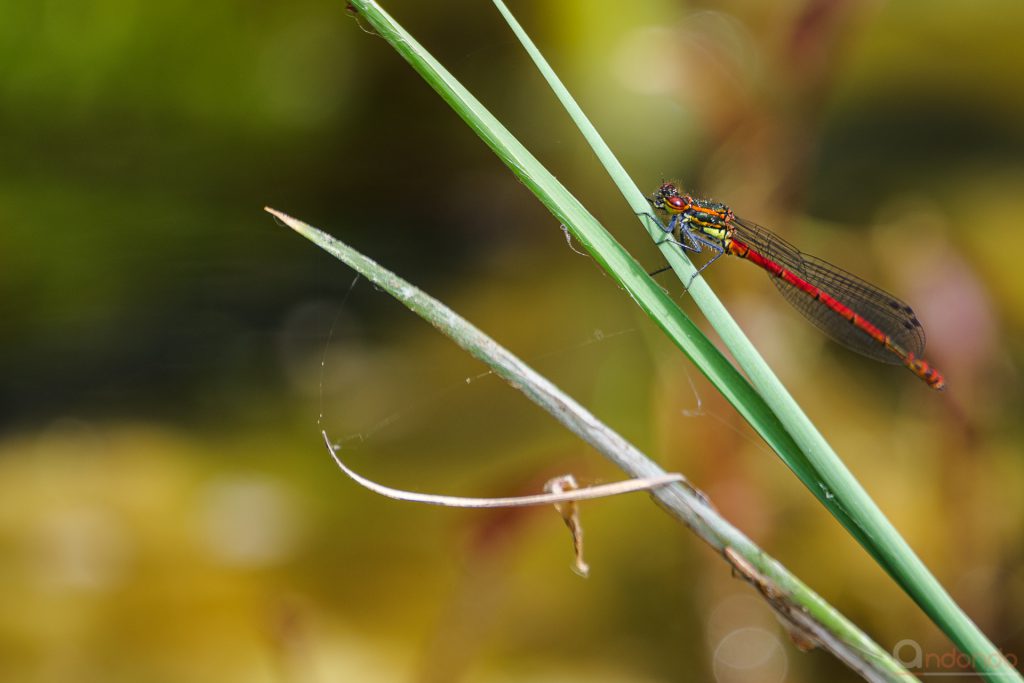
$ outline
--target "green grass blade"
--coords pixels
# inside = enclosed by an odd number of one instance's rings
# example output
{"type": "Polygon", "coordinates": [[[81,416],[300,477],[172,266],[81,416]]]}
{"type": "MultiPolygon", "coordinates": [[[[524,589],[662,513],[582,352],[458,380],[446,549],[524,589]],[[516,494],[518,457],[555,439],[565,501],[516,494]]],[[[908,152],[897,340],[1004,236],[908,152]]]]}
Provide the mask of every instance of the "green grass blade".
{"type": "MultiPolygon", "coordinates": [[[[1019,675],[942,587],[888,520],[771,370],[702,278],[698,276],[688,290],[701,310],[799,448],[800,454],[776,450],[811,491],[826,505],[890,575],[975,663],[979,672],[1021,680],[1019,675]]],[[[635,212],[649,211],[644,197],[563,84],[501,0],[493,0],[496,5],[635,212]]],[[[674,244],[662,242],[661,249],[683,283],[690,283],[694,268],[674,244]]],[[[656,241],[664,237],[659,228],[647,225],[656,241]]]]}
{"type": "MultiPolygon", "coordinates": [[[[873,681],[905,682],[913,677],[903,666],[781,565],[765,553],[707,504],[702,494],[687,485],[672,484],[651,492],[652,496],[668,511],[729,560],[735,569],[763,593],[780,617],[801,633],[807,635],[867,679],[873,681]]],[[[475,357],[486,363],[500,376],[632,477],[660,477],[666,473],[646,456],[575,401],[484,333],[443,304],[347,245],[315,228],[279,212],[267,210],[298,233],[351,267],[427,321],[475,357]]]]}

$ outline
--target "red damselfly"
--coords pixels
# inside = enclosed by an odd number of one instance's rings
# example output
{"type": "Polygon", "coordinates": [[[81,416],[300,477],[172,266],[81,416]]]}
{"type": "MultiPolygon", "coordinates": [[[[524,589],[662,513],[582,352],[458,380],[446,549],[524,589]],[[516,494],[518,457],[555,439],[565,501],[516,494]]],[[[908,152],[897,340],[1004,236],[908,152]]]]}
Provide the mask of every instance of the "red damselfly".
{"type": "Polygon", "coordinates": [[[878,361],[904,365],[934,389],[944,389],[944,377],[922,357],[925,345],[925,334],[911,307],[895,297],[847,272],[813,256],[804,254],[767,229],[738,217],[724,204],[696,198],[680,192],[673,183],[665,183],[649,199],[653,207],[669,216],[669,224],[661,226],[676,244],[688,251],[699,253],[708,247],[715,255],[699,268],[698,273],[726,253],[746,259],[765,270],[781,293],[797,310],[828,335],[848,348],[878,361]]]}

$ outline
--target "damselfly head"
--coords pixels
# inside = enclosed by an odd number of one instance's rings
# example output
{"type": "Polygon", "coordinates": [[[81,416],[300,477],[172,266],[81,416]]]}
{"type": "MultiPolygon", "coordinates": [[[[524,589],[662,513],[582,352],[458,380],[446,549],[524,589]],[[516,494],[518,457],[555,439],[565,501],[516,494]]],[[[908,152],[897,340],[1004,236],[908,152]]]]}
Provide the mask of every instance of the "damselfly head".
{"type": "Polygon", "coordinates": [[[652,205],[655,209],[662,210],[672,213],[680,213],[690,209],[693,199],[687,195],[682,195],[673,183],[665,182],[649,199],[652,205]]]}
{"type": "Polygon", "coordinates": [[[658,190],[651,195],[648,200],[656,210],[667,210],[666,201],[674,197],[679,197],[680,195],[678,190],[674,184],[670,182],[664,182],[658,190]]]}

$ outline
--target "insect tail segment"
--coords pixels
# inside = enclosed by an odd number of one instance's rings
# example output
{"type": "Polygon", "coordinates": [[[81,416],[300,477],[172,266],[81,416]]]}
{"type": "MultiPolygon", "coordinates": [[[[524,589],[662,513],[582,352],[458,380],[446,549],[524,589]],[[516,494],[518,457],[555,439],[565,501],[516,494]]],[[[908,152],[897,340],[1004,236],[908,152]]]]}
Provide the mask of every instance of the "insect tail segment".
{"type": "Polygon", "coordinates": [[[924,359],[916,356],[912,353],[903,352],[902,359],[906,367],[912,372],[928,384],[931,388],[942,391],[945,387],[945,380],[943,376],[937,369],[933,367],[924,359]]]}
{"type": "MultiPolygon", "coordinates": [[[[940,390],[945,389],[945,378],[940,372],[924,359],[904,349],[889,336],[882,333],[875,328],[882,336],[881,341],[886,349],[898,358],[905,366],[933,389],[940,390]]],[[[865,326],[874,328],[872,324],[862,320],[865,324],[857,326],[865,330],[865,326]]]]}

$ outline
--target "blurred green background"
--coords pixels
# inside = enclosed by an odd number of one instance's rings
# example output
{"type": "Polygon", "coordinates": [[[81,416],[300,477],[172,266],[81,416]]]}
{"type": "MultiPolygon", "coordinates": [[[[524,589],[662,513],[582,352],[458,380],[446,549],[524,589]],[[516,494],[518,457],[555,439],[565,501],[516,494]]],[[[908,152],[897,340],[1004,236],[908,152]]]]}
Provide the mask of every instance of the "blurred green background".
{"type": "MultiPolygon", "coordinates": [[[[456,495],[509,495],[534,491],[549,477],[569,470],[586,483],[622,476],[428,326],[261,211],[268,204],[335,234],[442,299],[520,355],[668,468],[686,473],[731,520],[889,649],[908,638],[935,656],[952,647],[591,260],[570,250],[556,222],[383,41],[363,31],[341,2],[0,2],[0,217],[0,407],[0,679],[14,681],[804,681],[857,679],[820,650],[801,655],[750,586],[734,579],[719,557],[639,495],[583,507],[590,579],[574,576],[569,538],[554,511],[452,511],[388,501],[358,488],[333,468],[318,435],[326,427],[356,470],[390,485],[456,495]]],[[[871,363],[832,344],[801,319],[750,264],[723,258],[706,275],[777,372],[929,567],[1011,661],[1024,655],[1024,483],[1021,362],[1024,358],[1024,52],[1021,2],[723,2],[512,1],[511,6],[639,184],[649,188],[670,177],[911,302],[930,334],[928,358],[946,373],[950,389],[940,396],[900,368],[871,363]]],[[[533,150],[642,262],[656,269],[658,253],[583,145],[490,3],[392,1],[384,5],[533,150]]]]}

